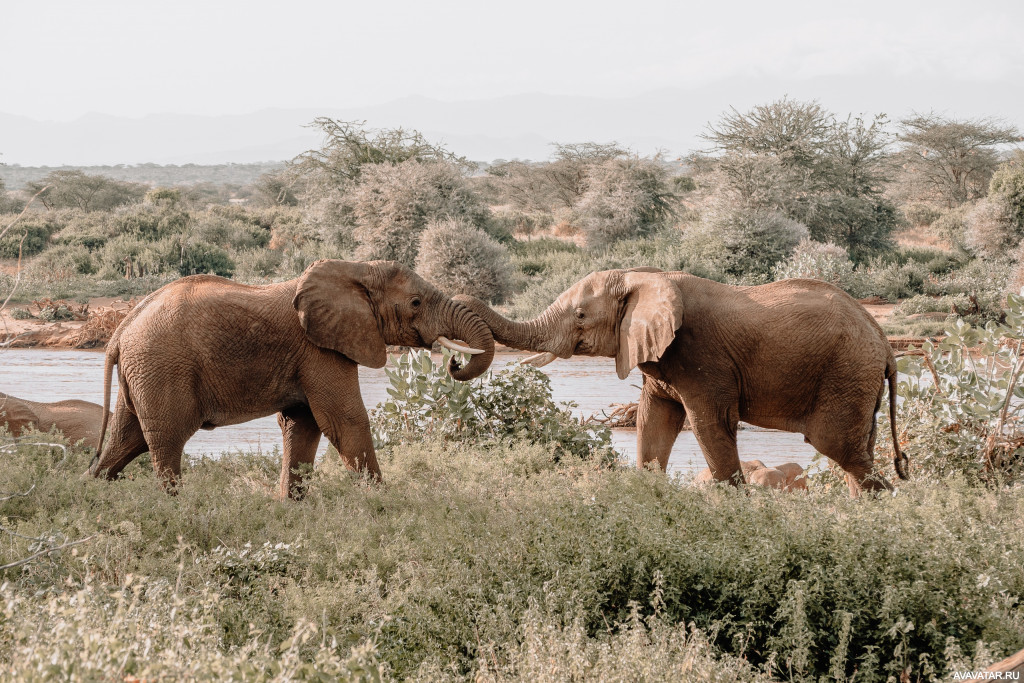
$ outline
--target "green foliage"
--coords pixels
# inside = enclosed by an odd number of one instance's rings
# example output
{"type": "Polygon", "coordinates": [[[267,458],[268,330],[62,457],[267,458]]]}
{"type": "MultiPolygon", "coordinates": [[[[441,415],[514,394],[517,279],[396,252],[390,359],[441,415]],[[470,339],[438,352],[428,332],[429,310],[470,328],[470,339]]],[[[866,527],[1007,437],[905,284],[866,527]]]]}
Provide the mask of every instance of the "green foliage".
{"type": "Polygon", "coordinates": [[[902,210],[907,222],[911,225],[918,228],[923,227],[930,227],[943,215],[942,211],[930,205],[918,202],[905,205],[902,210]]]}
{"type": "Polygon", "coordinates": [[[31,219],[23,219],[12,227],[0,240],[0,258],[9,258],[28,257],[40,253],[46,248],[53,226],[31,219]]]}
{"type": "Polygon", "coordinates": [[[215,245],[200,241],[190,241],[182,247],[178,270],[181,275],[204,274],[210,273],[224,277],[231,277],[234,273],[236,267],[234,261],[225,250],[215,245]]]}
{"type": "Polygon", "coordinates": [[[668,172],[657,160],[627,157],[611,159],[588,169],[585,191],[574,205],[572,222],[582,229],[588,248],[603,247],[622,239],[633,239],[647,236],[661,229],[673,212],[672,204],[674,197],[670,189],[668,172]]]}
{"type": "Polygon", "coordinates": [[[443,370],[453,356],[445,349],[440,366],[434,364],[428,351],[406,353],[394,360],[394,367],[385,369],[391,385],[388,391],[391,398],[372,411],[375,442],[384,448],[405,440],[414,440],[436,435],[468,442],[481,442],[522,438],[551,447],[555,459],[569,455],[578,458],[614,463],[614,454],[610,448],[610,432],[606,427],[585,425],[571,414],[572,404],[557,405],[551,398],[550,381],[544,373],[529,366],[518,365],[495,374],[489,373],[471,384],[455,381],[443,370]]]}
{"type": "Polygon", "coordinates": [[[11,308],[8,313],[11,318],[17,320],[35,319],[36,318],[27,308],[11,308]]]}
{"type": "Polygon", "coordinates": [[[989,194],[990,198],[1004,205],[1006,214],[1018,233],[1024,234],[1024,153],[1018,153],[1014,160],[1005,163],[998,167],[992,176],[989,187],[989,194]]]}
{"type": "Polygon", "coordinates": [[[983,196],[999,163],[998,149],[1002,146],[1018,142],[1020,138],[1020,131],[1003,121],[989,117],[973,119],[954,119],[932,113],[923,115],[917,114],[900,121],[899,141],[902,145],[898,159],[903,169],[905,182],[909,185],[911,194],[924,199],[941,198],[949,208],[983,196]]]}
{"type": "Polygon", "coordinates": [[[711,265],[732,278],[752,283],[766,282],[775,266],[789,257],[800,242],[807,237],[807,227],[776,211],[735,207],[725,207],[720,210],[708,214],[702,222],[687,229],[683,237],[684,247],[695,259],[711,265]]]}
{"type": "Polygon", "coordinates": [[[791,278],[810,278],[824,281],[845,289],[851,286],[854,268],[846,250],[842,247],[832,243],[823,243],[804,238],[795,248],[789,259],[776,265],[773,272],[775,280],[791,278]]]}
{"type": "Polygon", "coordinates": [[[100,175],[88,175],[80,170],[53,170],[43,179],[26,183],[24,192],[30,197],[42,191],[38,196],[40,201],[48,209],[74,208],[86,211],[110,211],[119,206],[140,202],[148,189],[144,184],[119,181],[100,175]]]}
{"type": "Polygon", "coordinates": [[[69,321],[74,320],[75,316],[68,306],[62,303],[55,306],[46,306],[41,309],[37,317],[48,322],[69,321]]]}
{"type": "Polygon", "coordinates": [[[0,502],[5,529],[0,564],[25,558],[36,537],[90,540],[5,572],[0,607],[0,664],[9,678],[280,680],[385,676],[438,680],[565,678],[631,680],[646,672],[652,680],[848,679],[883,682],[909,667],[911,680],[935,681],[956,670],[976,670],[1024,646],[1023,500],[1019,488],[978,489],[955,479],[908,481],[896,497],[850,500],[846,493],[814,490],[798,497],[757,490],[687,488],[659,473],[594,466],[569,457],[553,463],[549,447],[523,442],[495,442],[483,445],[434,440],[396,445],[382,456],[387,486],[370,486],[346,473],[336,458],[327,458],[311,476],[303,503],[273,501],[280,461],[261,455],[231,455],[186,463],[177,497],[162,493],[147,463],[133,463],[116,483],[81,478],[91,454],[75,450],[68,456],[24,443],[5,454],[0,491],[30,493],[0,502]]]}
{"type": "Polygon", "coordinates": [[[740,113],[734,110],[709,127],[706,137],[721,155],[712,159],[697,158],[697,167],[708,166],[710,184],[743,206],[764,211],[777,211],[807,226],[813,239],[842,245],[857,261],[891,246],[888,235],[901,224],[898,209],[880,195],[888,178],[888,135],[884,114],[869,120],[851,117],[841,121],[816,102],[800,102],[786,98],[740,113]]]}
{"type": "Polygon", "coordinates": [[[971,482],[999,483],[1017,481],[1024,472],[1024,434],[1020,426],[1024,410],[1024,387],[1021,382],[1021,373],[1024,368],[1024,298],[1010,294],[1008,298],[1005,324],[991,322],[980,328],[958,318],[946,323],[946,338],[937,343],[926,342],[922,347],[923,356],[906,356],[899,361],[900,371],[907,377],[899,383],[898,392],[904,399],[899,408],[898,421],[905,433],[906,448],[917,472],[929,477],[945,476],[956,472],[971,482]]]}
{"type": "Polygon", "coordinates": [[[413,268],[418,252],[420,239],[429,222],[452,217],[482,228],[488,221],[488,209],[470,188],[458,167],[452,164],[439,162],[422,162],[412,159],[400,164],[374,164],[363,169],[359,180],[346,198],[355,226],[351,234],[358,245],[355,255],[360,260],[384,259],[399,261],[413,268]]]}

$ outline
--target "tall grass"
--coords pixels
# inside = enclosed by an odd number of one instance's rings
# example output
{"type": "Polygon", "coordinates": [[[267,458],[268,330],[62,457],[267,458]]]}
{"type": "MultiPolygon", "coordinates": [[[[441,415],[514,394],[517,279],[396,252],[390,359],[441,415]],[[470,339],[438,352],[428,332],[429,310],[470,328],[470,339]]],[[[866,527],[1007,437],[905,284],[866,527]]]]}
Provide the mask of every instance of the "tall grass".
{"type": "MultiPolygon", "coordinates": [[[[1024,646],[1024,500],[1021,489],[973,489],[960,480],[909,483],[894,497],[852,500],[841,490],[795,495],[717,487],[700,491],[652,472],[602,467],[564,455],[556,464],[548,447],[516,441],[479,446],[428,441],[395,447],[382,458],[386,484],[374,487],[346,473],[333,457],[316,468],[304,502],[284,504],[273,499],[278,462],[246,453],[190,463],[177,496],[163,495],[146,462],[136,462],[114,484],[80,478],[89,457],[79,452],[60,462],[44,447],[21,446],[5,458],[0,491],[31,493],[0,502],[4,527],[29,538],[72,539],[97,534],[90,542],[5,572],[0,662],[10,678],[41,677],[53,661],[62,667],[53,677],[185,676],[255,680],[323,675],[440,679],[634,680],[637,675],[743,681],[763,675],[801,680],[886,680],[909,668],[913,679],[933,680],[953,669],[969,668],[1024,646]]],[[[0,552],[2,564],[29,554],[34,541],[7,534],[0,552]]]]}

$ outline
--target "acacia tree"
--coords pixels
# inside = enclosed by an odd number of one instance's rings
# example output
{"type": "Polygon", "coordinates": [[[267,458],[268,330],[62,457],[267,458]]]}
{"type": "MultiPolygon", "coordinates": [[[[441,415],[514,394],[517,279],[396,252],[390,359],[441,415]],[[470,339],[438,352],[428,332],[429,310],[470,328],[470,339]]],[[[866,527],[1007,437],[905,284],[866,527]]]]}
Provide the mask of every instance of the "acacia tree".
{"type": "Polygon", "coordinates": [[[48,209],[75,208],[85,211],[112,210],[116,207],[141,201],[149,188],[144,184],[116,180],[100,175],[88,175],[79,170],[57,170],[50,173],[43,179],[26,183],[24,192],[31,197],[38,194],[40,202],[48,209]]]}
{"type": "Polygon", "coordinates": [[[899,155],[905,171],[905,178],[913,191],[923,198],[942,201],[951,208],[983,196],[993,173],[999,164],[998,148],[1023,140],[1020,131],[1015,127],[995,118],[957,119],[931,113],[915,115],[900,121],[898,138],[902,146],[899,155]]]}
{"type": "Polygon", "coordinates": [[[815,102],[800,102],[785,98],[741,113],[734,109],[709,127],[703,137],[713,144],[709,155],[692,158],[694,169],[709,175],[717,193],[731,198],[738,211],[777,211],[807,226],[813,239],[824,242],[833,241],[847,249],[858,259],[888,245],[890,232],[900,223],[895,207],[881,195],[889,178],[890,141],[886,116],[837,118],[815,102]]]}

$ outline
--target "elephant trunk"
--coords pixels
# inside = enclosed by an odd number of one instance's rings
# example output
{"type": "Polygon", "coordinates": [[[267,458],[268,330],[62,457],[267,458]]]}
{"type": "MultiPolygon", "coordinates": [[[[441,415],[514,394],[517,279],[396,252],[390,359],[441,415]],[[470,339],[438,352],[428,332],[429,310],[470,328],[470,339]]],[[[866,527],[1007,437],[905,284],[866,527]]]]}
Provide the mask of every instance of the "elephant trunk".
{"type": "Polygon", "coordinates": [[[466,295],[456,295],[454,300],[465,306],[482,319],[489,327],[496,341],[516,349],[538,352],[549,352],[566,359],[572,355],[572,349],[556,342],[560,336],[552,332],[557,329],[553,323],[563,317],[557,303],[553,304],[539,316],[530,321],[520,322],[512,321],[500,315],[479,299],[466,295]]]}
{"type": "Polygon", "coordinates": [[[465,306],[449,299],[446,305],[446,315],[451,336],[464,342],[471,348],[482,350],[482,353],[471,355],[468,363],[461,365],[453,358],[449,363],[448,372],[455,380],[468,381],[480,376],[489,368],[493,360],[495,345],[494,338],[488,325],[475,313],[465,306]]]}

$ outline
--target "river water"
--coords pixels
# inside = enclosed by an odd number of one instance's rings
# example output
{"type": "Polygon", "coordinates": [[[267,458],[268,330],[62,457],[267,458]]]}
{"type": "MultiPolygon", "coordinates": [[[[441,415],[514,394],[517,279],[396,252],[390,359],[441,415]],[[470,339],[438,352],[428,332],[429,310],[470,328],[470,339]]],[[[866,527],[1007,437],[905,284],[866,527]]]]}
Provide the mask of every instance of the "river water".
{"type": "MultiPolygon", "coordinates": [[[[92,351],[17,349],[0,350],[0,392],[31,400],[48,401],[79,399],[102,403],[104,354],[92,351]]],[[[613,359],[581,357],[555,361],[544,368],[551,380],[553,396],[558,401],[575,401],[575,414],[587,416],[609,409],[612,404],[637,401],[640,393],[641,375],[636,369],[625,381],[617,378],[613,359]]],[[[269,451],[281,445],[281,433],[273,415],[243,424],[223,427],[210,431],[201,430],[186,444],[185,453],[215,455],[225,452],[257,450],[269,451]]],[[[769,466],[789,462],[796,462],[806,467],[814,456],[814,449],[803,441],[802,435],[747,427],[739,432],[738,443],[741,460],[759,459],[769,466]]],[[[707,465],[692,433],[687,431],[679,435],[669,461],[669,472],[697,472],[707,465]]],[[[389,385],[384,371],[359,367],[361,390],[365,405],[371,407],[388,398],[386,390],[389,385]]],[[[613,433],[613,445],[626,461],[636,463],[636,430],[616,429],[613,433]]],[[[498,354],[492,366],[494,372],[528,354],[498,354]]],[[[113,380],[111,407],[116,397],[117,380],[113,380]]],[[[319,451],[321,455],[327,448],[326,439],[321,439],[319,451]]]]}

